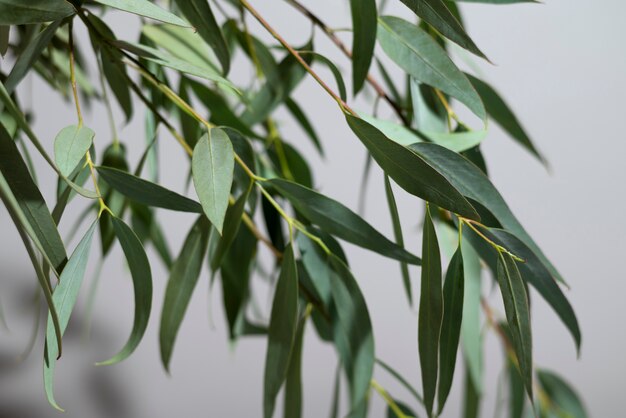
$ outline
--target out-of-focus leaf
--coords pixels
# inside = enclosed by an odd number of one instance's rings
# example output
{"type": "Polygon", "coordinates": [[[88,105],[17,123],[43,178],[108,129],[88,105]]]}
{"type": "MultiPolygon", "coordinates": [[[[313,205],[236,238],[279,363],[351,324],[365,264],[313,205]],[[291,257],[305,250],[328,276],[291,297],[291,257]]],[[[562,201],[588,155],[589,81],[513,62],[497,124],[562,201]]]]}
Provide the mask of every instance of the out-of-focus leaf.
{"type": "Polygon", "coordinates": [[[135,310],[133,327],[128,341],[119,353],[109,360],[98,364],[106,365],[118,363],[131,355],[141,340],[145,332],[149,320],[152,302],[152,276],[149,261],[142,245],[135,233],[120,219],[113,217],[112,220],[114,230],[124,252],[132,276],[135,296],[135,310]]]}
{"type": "Polygon", "coordinates": [[[171,269],[165,293],[165,297],[162,310],[159,334],[161,357],[164,367],[169,373],[171,357],[176,337],[188,306],[191,296],[199,278],[202,264],[207,249],[209,234],[209,225],[205,218],[201,216],[192,227],[186,238],[180,253],[171,269]]]}
{"type": "Polygon", "coordinates": [[[437,386],[439,346],[443,315],[442,271],[439,247],[436,232],[432,220],[429,207],[427,205],[423,230],[421,288],[419,310],[418,342],[424,398],[424,405],[429,417],[433,416],[433,408],[437,386]]]}
{"type": "Polygon", "coordinates": [[[466,75],[480,96],[490,117],[499,125],[514,139],[541,161],[545,163],[545,159],[539,152],[510,108],[494,88],[485,82],[467,73],[466,75]]]}
{"type": "Polygon", "coordinates": [[[228,207],[224,220],[224,225],[222,234],[216,246],[215,251],[211,254],[211,258],[210,262],[211,270],[215,273],[221,264],[223,257],[236,237],[245,211],[245,207],[248,196],[247,192],[241,195],[232,205],[228,207]]]}
{"type": "Polygon", "coordinates": [[[537,371],[537,377],[542,389],[548,396],[552,407],[557,416],[561,417],[576,418],[587,418],[587,413],[583,404],[578,394],[563,379],[552,372],[542,369],[537,371]]]}
{"type": "Polygon", "coordinates": [[[464,245],[461,247],[464,267],[464,285],[463,316],[461,334],[462,347],[468,375],[472,380],[472,387],[479,395],[482,391],[482,375],[483,371],[482,362],[482,341],[480,315],[481,291],[481,269],[480,260],[478,255],[471,245],[464,245]]]}
{"type": "Polygon", "coordinates": [[[386,418],[418,418],[418,415],[406,404],[394,398],[394,402],[403,415],[402,417],[397,414],[391,406],[387,406],[386,418]]]}
{"type": "Polygon", "coordinates": [[[401,385],[407,389],[420,404],[423,404],[424,402],[422,397],[415,389],[400,373],[384,362],[380,359],[376,359],[376,363],[379,365],[398,381],[401,385]]]}
{"type": "Polygon", "coordinates": [[[210,6],[208,0],[176,0],[176,4],[184,15],[198,32],[204,41],[211,46],[221,64],[224,74],[229,73],[230,63],[230,54],[220,28],[214,16],[210,6]]]}
{"type": "Polygon", "coordinates": [[[339,364],[336,371],[335,375],[335,379],[333,392],[333,396],[331,405],[330,418],[338,418],[339,410],[339,397],[340,393],[341,373],[341,365],[339,364]]]}
{"type": "Polygon", "coordinates": [[[72,173],[79,163],[85,156],[92,145],[95,134],[95,132],[89,128],[82,126],[77,126],[73,125],[62,129],[55,138],[54,147],[55,159],[57,166],[63,175],[68,176],[72,173]]]}
{"type": "Polygon", "coordinates": [[[534,0],[449,0],[452,1],[459,2],[478,3],[499,4],[503,5],[505,4],[526,3],[539,3],[538,1],[534,0]]]}
{"type": "Polygon", "coordinates": [[[0,25],[19,25],[46,22],[62,19],[75,13],[75,9],[69,1],[63,0],[29,0],[26,2],[23,0],[0,0],[0,25]]]}
{"type": "Polygon", "coordinates": [[[352,51],[353,57],[352,61],[353,75],[353,94],[357,94],[363,86],[369,71],[374,51],[376,40],[376,31],[372,28],[376,28],[377,16],[377,6],[375,0],[350,0],[353,29],[353,36],[352,51]]]}
{"type": "Polygon", "coordinates": [[[100,166],[97,170],[101,177],[113,188],[130,199],[149,206],[185,212],[202,213],[202,206],[197,202],[184,196],[180,195],[161,186],[138,177],[118,169],[100,166]]]}
{"type": "Polygon", "coordinates": [[[383,133],[368,123],[361,119],[350,115],[346,115],[349,126],[370,152],[372,156],[386,173],[403,189],[412,194],[444,208],[472,219],[479,219],[478,215],[472,206],[451,183],[421,157],[409,149],[400,145],[386,137],[383,133]]]}
{"type": "Polygon", "coordinates": [[[457,99],[465,105],[483,121],[486,117],[486,111],[480,97],[465,75],[460,71],[446,53],[431,36],[415,25],[397,17],[386,16],[379,18],[378,33],[378,39],[385,53],[405,71],[418,80],[442,91],[457,99]]]}
{"type": "Polygon", "coordinates": [[[476,389],[473,384],[473,380],[469,373],[466,371],[465,386],[463,411],[463,418],[479,418],[480,398],[480,393],[476,389]]]}
{"type": "Polygon", "coordinates": [[[285,384],[284,407],[283,418],[301,418],[302,414],[302,353],[305,327],[306,327],[307,316],[306,314],[300,319],[293,347],[289,361],[289,365],[285,384]]]}
{"type": "Polygon", "coordinates": [[[172,13],[160,7],[148,0],[95,0],[97,3],[127,12],[166,23],[186,27],[190,26],[185,21],[172,13]]]}
{"type": "Polygon", "coordinates": [[[372,227],[358,215],[340,203],[303,186],[281,179],[273,179],[263,183],[270,186],[290,201],[294,208],[305,217],[328,233],[352,243],[391,258],[401,260],[413,264],[420,264],[419,258],[411,254],[398,245],[389,240],[372,227]]]}
{"type": "Polygon", "coordinates": [[[9,45],[10,28],[12,28],[8,25],[0,25],[0,55],[3,56],[5,55],[8,49],[9,45]]]}
{"type": "Polygon", "coordinates": [[[203,41],[199,34],[191,28],[185,28],[176,26],[160,25],[144,25],[141,32],[156,45],[160,48],[164,49],[172,55],[182,60],[199,67],[210,67],[217,71],[216,64],[210,59],[212,51],[203,41]]]}
{"type": "Polygon", "coordinates": [[[463,315],[464,285],[464,267],[461,247],[458,248],[451,260],[446,274],[443,291],[443,318],[441,330],[441,337],[439,350],[439,373],[438,396],[438,416],[442,412],[451,389],[456,365],[456,360],[463,315]]]}
{"type": "MultiPolygon", "coordinates": [[[[391,184],[387,175],[385,175],[384,178],[386,195],[393,226],[395,239],[398,246],[404,248],[404,240],[396,201],[391,184]]],[[[404,288],[408,298],[409,304],[412,305],[413,301],[410,277],[407,262],[401,262],[401,271],[403,279],[404,288]]]]}
{"type": "MultiPolygon", "coordinates": [[[[74,251],[68,261],[60,277],[59,283],[53,293],[53,301],[59,316],[59,320],[61,328],[61,334],[65,332],[79,292],[84,276],[89,256],[93,235],[97,225],[97,220],[91,226],[74,251]]],[[[49,403],[58,410],[63,411],[55,401],[53,391],[53,386],[54,374],[57,358],[59,354],[58,350],[57,339],[51,317],[49,313],[47,324],[44,365],[44,387],[49,403]]]]}
{"type": "Polygon", "coordinates": [[[525,393],[524,384],[521,378],[517,367],[510,358],[507,361],[507,371],[509,386],[509,418],[522,418],[525,404],[525,393]]]}
{"type": "Polygon", "coordinates": [[[334,62],[325,56],[319,53],[312,51],[301,51],[300,54],[303,55],[312,55],[314,58],[314,62],[320,62],[326,66],[330,70],[334,77],[336,82],[339,95],[342,100],[347,101],[347,91],[341,72],[337,67],[334,62]]]}
{"type": "Polygon", "coordinates": [[[324,154],[322,146],[314,127],[309,120],[304,112],[298,104],[294,100],[289,98],[285,102],[286,107],[302,128],[313,143],[315,147],[322,156],[324,154]]]}
{"type": "Polygon", "coordinates": [[[37,186],[34,182],[13,140],[0,124],[0,171],[23,213],[33,237],[39,245],[38,249],[43,251],[43,254],[57,273],[61,271],[67,259],[64,245],[56,226],[43,197],[37,186]]]}
{"type": "Polygon", "coordinates": [[[200,139],[193,151],[192,168],[194,186],[205,214],[221,235],[232,185],[234,168],[234,154],[232,144],[227,134],[219,128],[213,128],[200,139]]]}
{"type": "Polygon", "coordinates": [[[290,358],[293,352],[298,325],[298,276],[293,247],[288,244],[283,256],[281,271],[276,287],[271,313],[268,335],[268,346],[266,355],[264,379],[264,418],[271,418],[275,408],[276,397],[287,376],[290,358]]]}
{"type": "Polygon", "coordinates": [[[528,300],[525,286],[518,269],[515,261],[509,254],[503,253],[499,253],[497,271],[496,277],[502,294],[507,320],[512,338],[513,347],[517,358],[521,376],[527,391],[531,400],[533,399],[532,376],[532,341],[530,323],[530,316],[528,300]]]}
{"type": "Polygon", "coordinates": [[[400,0],[419,17],[429,24],[444,36],[469,51],[480,57],[487,59],[483,52],[479,49],[473,41],[468,35],[462,25],[448,8],[443,0],[400,0]]]}

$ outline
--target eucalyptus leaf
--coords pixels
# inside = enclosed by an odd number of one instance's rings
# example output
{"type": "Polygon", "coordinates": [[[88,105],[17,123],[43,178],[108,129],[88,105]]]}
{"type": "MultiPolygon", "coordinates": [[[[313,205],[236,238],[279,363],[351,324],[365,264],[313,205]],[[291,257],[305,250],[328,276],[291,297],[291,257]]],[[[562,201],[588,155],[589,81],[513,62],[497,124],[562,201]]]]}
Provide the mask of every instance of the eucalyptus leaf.
{"type": "Polygon", "coordinates": [[[95,136],[95,132],[89,128],[82,126],[77,126],[73,125],[62,129],[57,135],[54,142],[55,160],[57,166],[63,175],[68,176],[72,173],[91,147],[95,136]]]}
{"type": "Polygon", "coordinates": [[[351,0],[350,4],[353,28],[353,37],[352,50],[353,58],[352,63],[353,67],[353,89],[355,96],[361,90],[367,77],[373,56],[376,39],[376,32],[372,29],[376,26],[377,18],[377,6],[375,0],[351,0]]]}
{"type": "Polygon", "coordinates": [[[187,27],[190,25],[179,17],[148,0],[94,0],[98,3],[110,7],[141,16],[163,22],[175,25],[187,27]]]}
{"type": "Polygon", "coordinates": [[[557,416],[565,416],[573,418],[587,418],[588,416],[584,405],[576,391],[563,379],[553,372],[543,369],[537,371],[537,378],[542,389],[548,397],[552,408],[557,416]]]}
{"type": "MultiPolygon", "coordinates": [[[[404,240],[396,201],[391,184],[387,175],[385,175],[384,179],[387,201],[392,221],[396,243],[400,246],[404,248],[404,240]]],[[[413,300],[412,295],[411,282],[407,262],[401,262],[401,270],[405,291],[410,305],[413,300]]]]}
{"type": "Polygon", "coordinates": [[[0,0],[0,25],[19,25],[55,21],[71,15],[76,12],[71,3],[65,0],[29,0],[26,2],[22,0],[0,0]]]}

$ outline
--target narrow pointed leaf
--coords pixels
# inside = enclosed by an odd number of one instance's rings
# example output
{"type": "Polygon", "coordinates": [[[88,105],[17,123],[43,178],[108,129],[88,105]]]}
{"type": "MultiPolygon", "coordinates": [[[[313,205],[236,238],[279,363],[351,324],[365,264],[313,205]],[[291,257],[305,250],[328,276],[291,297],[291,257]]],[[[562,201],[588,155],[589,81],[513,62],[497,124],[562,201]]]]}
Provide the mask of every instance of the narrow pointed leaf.
{"type": "Polygon", "coordinates": [[[72,125],[62,129],[56,136],[54,144],[55,161],[59,169],[63,175],[68,176],[72,173],[79,163],[85,156],[88,150],[91,148],[95,134],[90,128],[72,125]]]}
{"type": "Polygon", "coordinates": [[[264,380],[264,418],[271,418],[273,414],[277,395],[286,378],[290,359],[293,349],[298,326],[298,275],[292,246],[288,245],[284,252],[280,276],[277,282],[271,313],[268,335],[268,346],[266,354],[264,380]]]}
{"type": "MultiPolygon", "coordinates": [[[[398,246],[404,248],[404,240],[397,205],[391,184],[387,175],[385,175],[384,178],[386,195],[393,226],[395,239],[398,246]]],[[[412,294],[411,283],[407,262],[401,262],[401,271],[405,290],[410,306],[413,302],[412,294]]]]}
{"type": "Polygon", "coordinates": [[[8,50],[9,46],[10,36],[10,28],[12,28],[8,25],[0,25],[0,56],[4,56],[8,50]]]}
{"type": "Polygon", "coordinates": [[[247,192],[241,195],[227,210],[224,220],[224,226],[222,236],[220,237],[214,252],[211,255],[211,260],[210,262],[211,270],[215,273],[221,264],[224,256],[237,235],[245,212],[245,208],[249,193],[247,192]]]}
{"type": "Polygon", "coordinates": [[[473,41],[468,35],[462,25],[448,8],[443,0],[400,0],[419,17],[429,24],[444,36],[462,47],[480,57],[487,59],[483,52],[479,49],[473,41]]]}
{"type": "Polygon", "coordinates": [[[559,376],[552,372],[543,369],[537,371],[537,377],[540,385],[543,390],[548,396],[553,409],[557,416],[561,417],[576,418],[588,418],[586,410],[580,397],[572,387],[559,376]]]}
{"type": "Polygon", "coordinates": [[[463,418],[479,418],[479,414],[481,397],[479,392],[476,389],[473,384],[473,380],[467,371],[466,373],[465,380],[464,404],[463,406],[463,418]]]}
{"type": "Polygon", "coordinates": [[[391,405],[388,405],[386,415],[387,418],[418,418],[418,416],[409,406],[402,402],[396,399],[394,399],[395,406],[398,408],[401,415],[398,414],[391,405]]]}
{"type": "Polygon", "coordinates": [[[371,65],[376,39],[376,33],[375,29],[377,20],[377,6],[375,0],[351,0],[350,4],[353,28],[353,36],[352,51],[353,57],[352,61],[353,75],[353,92],[355,96],[363,86],[371,65]]]}
{"type": "Polygon", "coordinates": [[[273,179],[263,183],[270,186],[280,193],[283,197],[287,198],[294,207],[301,214],[326,232],[354,244],[394,259],[405,261],[412,264],[420,264],[419,258],[411,254],[398,245],[389,240],[377,231],[359,216],[348,208],[336,201],[305,187],[295,183],[280,179],[273,179]]]}
{"type": "Polygon", "coordinates": [[[521,379],[519,371],[517,367],[510,358],[507,361],[507,368],[506,372],[508,376],[509,386],[509,418],[521,418],[523,417],[525,402],[525,390],[523,381],[521,379]]]}
{"type": "Polygon", "coordinates": [[[284,409],[283,418],[301,418],[302,414],[303,393],[302,382],[302,358],[304,333],[308,316],[305,314],[300,320],[295,338],[293,349],[290,358],[285,386],[284,409]]]}
{"type": "Polygon", "coordinates": [[[443,315],[442,275],[440,253],[435,228],[430,214],[430,210],[427,206],[423,232],[422,256],[421,291],[420,295],[418,337],[419,357],[421,368],[425,408],[429,417],[433,417],[433,408],[437,386],[439,345],[443,315]]]}
{"type": "Polygon", "coordinates": [[[117,363],[125,359],[131,355],[140,342],[146,330],[151,311],[152,299],[152,278],[150,265],[143,247],[133,230],[120,219],[116,217],[112,217],[112,221],[114,232],[120,243],[126,257],[133,281],[135,305],[134,321],[132,330],[129,339],[121,351],[112,358],[99,364],[104,365],[108,365],[117,363]]]}
{"type": "Polygon", "coordinates": [[[379,359],[375,361],[379,365],[393,377],[407,390],[412,394],[415,399],[418,403],[423,404],[424,402],[422,397],[410,383],[396,370],[390,366],[386,363],[379,359]]]}
{"type": "Polygon", "coordinates": [[[188,27],[189,25],[184,20],[170,12],[160,7],[148,0],[95,0],[97,3],[151,19],[175,25],[188,27]]]}
{"type": "Polygon", "coordinates": [[[0,25],[17,25],[37,23],[53,21],[61,19],[75,13],[75,10],[71,3],[65,0],[0,0],[0,25]]]}
{"type": "Polygon", "coordinates": [[[350,115],[346,115],[349,126],[370,152],[372,156],[385,172],[390,177],[401,187],[409,193],[466,217],[473,219],[480,219],[473,207],[453,185],[419,155],[407,148],[391,140],[373,126],[361,119],[350,115]]]}
{"type": "Polygon", "coordinates": [[[210,6],[208,0],[176,0],[176,3],[183,14],[189,21],[208,45],[210,45],[218,58],[222,66],[223,74],[228,74],[230,67],[230,54],[220,28],[214,16],[210,6]]]}
{"type": "Polygon", "coordinates": [[[411,76],[422,82],[440,90],[457,99],[465,105],[483,121],[486,117],[486,112],[480,97],[465,75],[460,71],[446,53],[433,38],[416,25],[396,17],[386,16],[378,19],[378,39],[385,53],[398,65],[411,76]]]}
{"type": "Polygon", "coordinates": [[[315,147],[322,156],[324,155],[323,148],[319,138],[316,132],[315,128],[297,102],[290,98],[288,98],[285,102],[286,107],[299,124],[313,143],[315,147]]]}
{"type": "Polygon", "coordinates": [[[439,416],[442,412],[451,389],[456,365],[457,352],[461,330],[463,315],[464,283],[464,267],[461,247],[459,248],[452,257],[446,274],[443,291],[443,303],[444,309],[442,326],[441,330],[439,370],[438,401],[439,416]]]}
{"type": "Polygon", "coordinates": [[[530,323],[530,316],[528,298],[524,284],[514,259],[509,255],[505,253],[499,253],[497,271],[496,277],[502,294],[507,320],[512,338],[512,343],[517,358],[521,376],[529,396],[532,402],[533,397],[532,376],[532,341],[530,323]]]}
{"type": "Polygon", "coordinates": [[[464,271],[464,285],[463,316],[461,335],[462,346],[466,366],[469,376],[472,380],[473,389],[478,393],[482,393],[482,376],[483,372],[482,359],[482,355],[483,351],[480,315],[481,307],[481,269],[480,260],[478,255],[471,245],[462,245],[462,252],[464,271]]]}
{"type": "Polygon", "coordinates": [[[206,215],[221,235],[233,180],[234,164],[234,153],[232,144],[227,134],[219,128],[213,128],[199,140],[193,152],[192,169],[194,187],[206,215]]]}
{"type": "MultiPolygon", "coordinates": [[[[58,286],[54,289],[53,296],[53,301],[57,311],[62,334],[64,333],[75,305],[84,276],[86,269],[93,237],[97,224],[97,220],[91,226],[79,243],[69,259],[60,277],[58,286]]],[[[57,358],[59,354],[56,334],[52,320],[49,314],[47,322],[44,367],[44,384],[45,390],[49,403],[58,410],[62,410],[56,402],[54,398],[53,389],[53,384],[54,374],[57,358]]]]}
{"type": "Polygon", "coordinates": [[[202,40],[201,36],[192,28],[184,28],[176,26],[156,24],[158,25],[144,25],[142,29],[142,33],[160,48],[164,49],[172,55],[182,60],[199,67],[210,67],[217,71],[217,67],[211,58],[211,49],[202,40]]]}
{"type": "Polygon", "coordinates": [[[202,213],[202,206],[197,202],[184,196],[180,195],[161,186],[138,177],[118,169],[107,167],[97,167],[97,170],[101,177],[114,189],[130,199],[148,206],[157,207],[176,211],[196,213],[202,213]]]}

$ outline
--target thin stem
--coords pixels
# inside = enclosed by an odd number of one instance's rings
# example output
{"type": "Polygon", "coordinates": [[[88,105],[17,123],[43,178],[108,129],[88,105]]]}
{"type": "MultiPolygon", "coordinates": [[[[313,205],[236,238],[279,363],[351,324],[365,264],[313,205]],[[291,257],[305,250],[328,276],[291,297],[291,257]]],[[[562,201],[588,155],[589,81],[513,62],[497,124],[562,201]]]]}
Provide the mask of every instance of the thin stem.
{"type": "Polygon", "coordinates": [[[459,216],[458,217],[460,224],[464,223],[467,225],[478,235],[486,242],[490,245],[499,253],[505,253],[512,257],[515,260],[521,262],[525,262],[525,260],[511,252],[504,247],[496,243],[479,230],[475,225],[477,225],[483,228],[488,229],[486,226],[476,221],[459,216]]]}
{"type": "Polygon", "coordinates": [[[102,57],[101,55],[98,59],[99,74],[99,78],[104,101],[107,112],[110,127],[114,146],[119,146],[119,138],[115,122],[111,104],[107,88],[105,82],[104,71],[103,66],[102,57]]]}
{"type": "Polygon", "coordinates": [[[83,123],[83,119],[79,100],[76,80],[75,71],[74,45],[73,38],[73,18],[69,23],[69,50],[70,72],[70,80],[75,103],[78,120],[78,126],[82,127],[83,123]]]}
{"type": "Polygon", "coordinates": [[[400,408],[398,405],[385,389],[373,378],[370,383],[371,387],[374,388],[385,401],[395,414],[399,418],[409,418],[400,408]]]}

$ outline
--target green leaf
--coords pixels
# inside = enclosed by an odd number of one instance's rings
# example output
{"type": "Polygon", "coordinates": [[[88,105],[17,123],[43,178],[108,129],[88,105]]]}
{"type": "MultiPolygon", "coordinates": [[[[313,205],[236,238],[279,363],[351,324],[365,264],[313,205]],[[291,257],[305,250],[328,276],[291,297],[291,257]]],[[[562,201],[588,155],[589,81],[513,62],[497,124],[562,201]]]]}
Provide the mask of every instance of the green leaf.
{"type": "MultiPolygon", "coordinates": [[[[98,222],[95,221],[81,240],[69,259],[60,277],[59,283],[53,293],[53,301],[57,311],[62,334],[65,332],[72,312],[76,302],[86,269],[90,251],[93,235],[98,222]]],[[[57,358],[59,354],[57,340],[53,323],[50,314],[47,322],[44,367],[44,384],[45,390],[49,403],[58,410],[63,411],[54,400],[53,387],[54,374],[57,358]]]]}
{"type": "Polygon", "coordinates": [[[190,27],[183,19],[160,7],[148,0],[95,0],[97,3],[127,12],[166,23],[167,23],[179,26],[190,27]]]}
{"type": "Polygon", "coordinates": [[[99,363],[101,365],[108,365],[117,363],[125,359],[131,355],[140,342],[146,330],[150,314],[152,302],[152,276],[149,261],[142,245],[138,238],[131,228],[125,224],[122,220],[116,217],[112,217],[112,222],[114,231],[120,243],[126,257],[133,281],[135,300],[135,310],[133,327],[128,341],[119,353],[109,360],[99,363]]]}
{"type": "Polygon", "coordinates": [[[202,206],[197,202],[184,196],[178,194],[154,183],[150,182],[118,169],[100,166],[96,168],[99,174],[111,187],[130,199],[148,206],[157,207],[176,211],[196,213],[202,213],[202,206]]]}
{"type": "Polygon", "coordinates": [[[509,357],[507,361],[507,372],[509,383],[509,418],[522,418],[525,404],[525,393],[524,384],[521,379],[519,371],[516,365],[509,357]]]}
{"type": "Polygon", "coordinates": [[[458,2],[479,3],[498,4],[503,5],[507,4],[524,3],[539,3],[538,1],[534,0],[450,0],[453,1],[458,2]]]}
{"type": "Polygon", "coordinates": [[[421,289],[419,311],[418,342],[423,388],[425,409],[429,417],[433,417],[433,407],[437,385],[438,367],[439,341],[442,327],[443,311],[442,277],[440,253],[435,229],[430,213],[430,209],[427,205],[423,231],[422,256],[421,289]]]}
{"type": "Polygon", "coordinates": [[[176,26],[160,25],[144,25],[142,28],[142,34],[144,35],[160,48],[164,49],[172,55],[182,60],[199,67],[210,67],[217,71],[217,66],[210,58],[212,53],[210,48],[203,41],[199,34],[191,28],[185,28],[176,26]]]}
{"type": "Polygon", "coordinates": [[[500,96],[494,88],[485,82],[467,73],[466,75],[480,96],[490,117],[499,125],[514,139],[545,164],[545,160],[534,145],[515,115],[507,104],[500,96]]]}
{"type": "Polygon", "coordinates": [[[68,176],[72,173],[79,163],[85,156],[88,150],[91,148],[95,134],[94,131],[89,128],[81,126],[72,125],[62,129],[55,138],[54,145],[55,161],[59,169],[63,175],[68,176]]]}
{"type": "Polygon", "coordinates": [[[304,335],[308,315],[305,312],[299,323],[289,363],[285,385],[284,406],[284,418],[301,418],[302,414],[302,355],[304,335]]]}
{"type": "Polygon", "coordinates": [[[506,230],[512,233],[526,244],[539,258],[555,279],[563,282],[562,278],[556,269],[542,252],[515,217],[499,192],[483,172],[471,162],[464,157],[434,144],[412,144],[410,148],[416,152],[450,181],[464,196],[478,202],[491,213],[506,230]]]}
{"type": "Polygon", "coordinates": [[[199,278],[203,260],[207,250],[209,234],[209,225],[205,218],[201,216],[192,227],[186,238],[180,253],[171,269],[165,293],[159,332],[159,338],[161,357],[164,368],[169,372],[171,357],[176,337],[188,306],[191,296],[199,278]]]}
{"type": "Polygon", "coordinates": [[[358,215],[340,203],[301,185],[281,179],[274,179],[262,182],[273,188],[289,201],[299,213],[328,233],[347,241],[385,256],[413,264],[420,264],[419,258],[411,254],[398,245],[389,240],[372,227],[358,215]]]}
{"type": "Polygon", "coordinates": [[[230,68],[230,54],[220,28],[214,16],[210,6],[207,0],[176,0],[177,5],[183,14],[189,21],[208,45],[210,45],[221,63],[224,75],[228,73],[230,68]]]}
{"type": "Polygon", "coordinates": [[[212,128],[198,142],[193,151],[192,170],[194,186],[205,214],[221,235],[233,180],[234,164],[234,153],[232,144],[227,134],[219,128],[212,128]]]}
{"type": "Polygon", "coordinates": [[[353,27],[352,59],[353,77],[353,94],[356,95],[362,88],[367,77],[373,56],[376,39],[376,31],[372,29],[376,26],[377,18],[377,6],[375,0],[351,0],[350,4],[353,27]]]}
{"type": "Polygon", "coordinates": [[[349,126],[370,152],[372,156],[385,172],[390,177],[401,187],[409,193],[466,217],[473,219],[479,219],[478,215],[472,206],[452,184],[419,155],[407,148],[400,145],[386,137],[383,133],[368,123],[359,118],[350,115],[346,115],[349,126]]]}
{"type": "Polygon", "coordinates": [[[314,127],[300,106],[293,99],[289,98],[284,102],[287,108],[291,114],[296,120],[307,135],[311,140],[318,151],[322,157],[324,154],[322,145],[314,127]]]}
{"type": "Polygon", "coordinates": [[[482,376],[483,372],[482,361],[482,336],[480,316],[481,306],[481,269],[480,260],[478,255],[471,245],[462,245],[462,252],[464,271],[464,285],[463,316],[461,335],[463,352],[469,376],[472,380],[472,387],[479,395],[482,391],[482,376]]]}
{"type": "Polygon", "coordinates": [[[466,372],[465,385],[465,389],[463,411],[464,411],[463,416],[465,418],[479,418],[480,401],[481,400],[480,395],[473,383],[473,380],[469,373],[470,372],[466,372]]]}
{"type": "Polygon", "coordinates": [[[512,344],[517,358],[521,376],[527,391],[531,400],[533,399],[532,376],[532,342],[530,322],[530,312],[528,298],[524,284],[514,259],[508,254],[500,252],[498,256],[497,272],[496,277],[502,294],[507,320],[512,338],[512,344]]]}
{"type": "Polygon", "coordinates": [[[242,193],[232,205],[228,207],[224,220],[223,232],[216,246],[215,250],[211,255],[211,259],[210,264],[211,270],[215,273],[221,264],[224,256],[237,236],[245,210],[246,203],[249,195],[249,190],[244,193],[242,193]]]}
{"type": "Polygon", "coordinates": [[[0,56],[4,56],[8,50],[9,46],[10,27],[9,25],[0,25],[0,56]]]}
{"type": "Polygon", "coordinates": [[[19,25],[46,22],[58,20],[74,14],[75,10],[71,3],[65,0],[0,0],[0,25],[19,25]]]}
{"type": "Polygon", "coordinates": [[[287,376],[290,359],[293,349],[298,326],[298,275],[292,246],[288,245],[284,252],[280,276],[277,282],[271,313],[268,335],[268,345],[265,362],[264,385],[264,418],[271,418],[275,408],[276,397],[287,376]]]}
{"type": "Polygon", "coordinates": [[[487,59],[483,52],[479,49],[465,31],[462,25],[448,8],[443,0],[400,0],[418,16],[438,31],[442,35],[469,51],[480,57],[487,59]]]}
{"type": "Polygon", "coordinates": [[[390,366],[381,360],[376,358],[376,363],[378,364],[386,371],[398,381],[405,389],[409,391],[412,395],[418,402],[418,403],[423,404],[424,402],[422,397],[408,381],[398,372],[390,366]]]}
{"type": "Polygon", "coordinates": [[[330,264],[332,276],[331,281],[331,290],[334,303],[332,314],[333,337],[343,365],[345,370],[350,391],[350,411],[357,411],[366,404],[366,399],[372,377],[375,354],[373,332],[367,305],[356,281],[346,264],[335,256],[330,255],[330,264]]]}
{"type": "Polygon", "coordinates": [[[398,415],[390,405],[387,407],[386,418],[418,418],[418,416],[409,406],[402,402],[395,399],[393,401],[399,409],[403,415],[402,416],[398,415]]]}
{"type": "Polygon", "coordinates": [[[44,199],[33,179],[17,148],[16,144],[3,127],[0,124],[0,171],[23,213],[30,231],[39,245],[38,249],[42,250],[44,255],[51,266],[56,272],[61,272],[67,259],[64,245],[56,226],[44,199]]]}
{"type": "MultiPolygon", "coordinates": [[[[391,184],[387,175],[385,175],[384,179],[386,195],[393,226],[395,239],[398,246],[404,248],[404,240],[397,205],[391,184]]],[[[410,277],[407,262],[401,262],[401,271],[405,290],[410,306],[413,302],[410,277]]]]}
{"type": "Polygon", "coordinates": [[[461,247],[454,254],[449,264],[445,279],[443,291],[443,318],[441,330],[441,337],[439,350],[439,374],[438,397],[438,416],[442,412],[451,389],[455,370],[457,353],[463,317],[464,283],[464,267],[461,247]]]}
{"type": "Polygon", "coordinates": [[[542,369],[537,371],[537,377],[542,389],[548,396],[552,407],[559,417],[578,418],[587,418],[587,413],[583,404],[577,393],[562,378],[547,370],[542,369]]]}
{"type": "Polygon", "coordinates": [[[405,71],[410,75],[418,80],[454,97],[464,104],[483,121],[486,117],[486,112],[480,97],[465,75],[461,72],[433,38],[417,26],[397,17],[385,16],[378,19],[378,39],[385,53],[405,71]]]}

